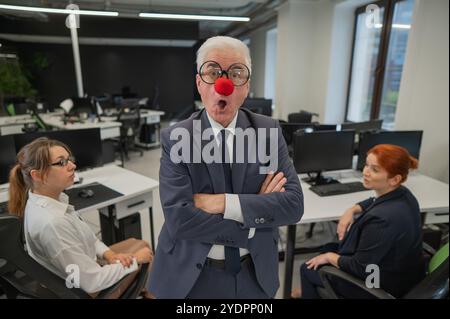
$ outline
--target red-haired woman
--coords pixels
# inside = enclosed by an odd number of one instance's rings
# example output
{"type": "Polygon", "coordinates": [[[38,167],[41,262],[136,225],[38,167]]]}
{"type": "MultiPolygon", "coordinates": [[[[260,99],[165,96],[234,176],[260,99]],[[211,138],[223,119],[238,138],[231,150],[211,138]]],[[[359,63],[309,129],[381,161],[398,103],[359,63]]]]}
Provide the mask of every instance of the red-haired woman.
{"type": "MultiPolygon", "coordinates": [[[[315,287],[323,285],[317,271],[320,265],[330,264],[364,281],[368,275],[373,273],[365,268],[369,265],[378,265],[379,271],[380,287],[395,297],[401,297],[425,276],[425,269],[422,257],[422,241],[420,212],[418,202],[414,196],[402,183],[406,181],[410,169],[417,169],[418,161],[410,155],[406,149],[395,145],[381,144],[369,150],[367,154],[366,162],[363,172],[363,183],[366,188],[374,190],[376,196],[359,203],[348,209],[340,219],[337,232],[340,242],[333,250],[315,257],[303,264],[300,269],[302,291],[300,295],[304,298],[319,298],[315,287]]],[[[342,298],[370,298],[367,293],[354,286],[335,279],[332,283],[334,289],[342,298]]]]}

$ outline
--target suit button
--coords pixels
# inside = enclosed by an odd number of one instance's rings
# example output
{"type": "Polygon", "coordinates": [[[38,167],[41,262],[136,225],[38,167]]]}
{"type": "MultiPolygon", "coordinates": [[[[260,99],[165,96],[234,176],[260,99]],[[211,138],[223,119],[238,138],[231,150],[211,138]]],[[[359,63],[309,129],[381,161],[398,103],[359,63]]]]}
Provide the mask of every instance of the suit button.
{"type": "Polygon", "coordinates": [[[260,222],[261,224],[265,223],[265,219],[264,218],[260,218],[260,222]]]}
{"type": "Polygon", "coordinates": [[[202,269],[202,264],[201,263],[197,263],[196,266],[198,269],[202,269]]]}
{"type": "Polygon", "coordinates": [[[259,219],[257,219],[259,218],[255,219],[255,223],[258,224],[259,224],[259,219]]]}

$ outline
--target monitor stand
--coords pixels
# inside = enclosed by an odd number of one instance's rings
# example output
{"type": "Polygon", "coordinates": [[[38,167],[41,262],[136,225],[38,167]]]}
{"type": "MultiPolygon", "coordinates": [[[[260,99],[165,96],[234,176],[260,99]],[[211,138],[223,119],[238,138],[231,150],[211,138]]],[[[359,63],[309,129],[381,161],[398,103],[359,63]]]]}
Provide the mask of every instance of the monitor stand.
{"type": "Polygon", "coordinates": [[[302,181],[314,186],[316,185],[320,185],[333,184],[340,183],[339,181],[334,179],[330,177],[326,177],[322,176],[322,172],[316,172],[316,176],[310,177],[309,175],[307,178],[303,178],[302,181]]]}

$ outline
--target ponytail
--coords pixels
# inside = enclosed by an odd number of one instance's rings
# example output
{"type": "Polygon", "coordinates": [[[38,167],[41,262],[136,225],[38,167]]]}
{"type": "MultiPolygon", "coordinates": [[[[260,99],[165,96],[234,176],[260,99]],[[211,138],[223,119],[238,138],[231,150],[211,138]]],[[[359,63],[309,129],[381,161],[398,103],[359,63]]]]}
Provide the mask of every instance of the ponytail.
{"type": "Polygon", "coordinates": [[[410,157],[410,169],[417,169],[418,167],[418,160],[415,158],[411,156],[410,157]]]}
{"type": "Polygon", "coordinates": [[[16,164],[13,168],[10,173],[9,180],[9,196],[8,207],[9,213],[17,216],[23,220],[24,212],[26,204],[28,188],[24,180],[21,169],[20,164],[16,164]]]}

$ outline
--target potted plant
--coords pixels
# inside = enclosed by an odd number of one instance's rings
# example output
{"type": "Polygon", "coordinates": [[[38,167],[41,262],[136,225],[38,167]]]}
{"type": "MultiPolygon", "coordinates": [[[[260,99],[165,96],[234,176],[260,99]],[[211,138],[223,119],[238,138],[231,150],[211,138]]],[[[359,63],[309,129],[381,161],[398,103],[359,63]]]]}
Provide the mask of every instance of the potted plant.
{"type": "Polygon", "coordinates": [[[3,103],[13,100],[17,101],[22,100],[32,99],[36,97],[37,92],[32,86],[26,75],[26,73],[22,66],[19,62],[17,58],[10,58],[0,57],[0,108],[5,104],[3,103]]]}

